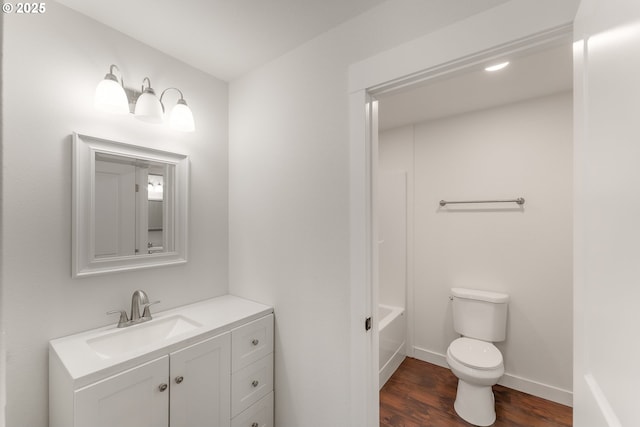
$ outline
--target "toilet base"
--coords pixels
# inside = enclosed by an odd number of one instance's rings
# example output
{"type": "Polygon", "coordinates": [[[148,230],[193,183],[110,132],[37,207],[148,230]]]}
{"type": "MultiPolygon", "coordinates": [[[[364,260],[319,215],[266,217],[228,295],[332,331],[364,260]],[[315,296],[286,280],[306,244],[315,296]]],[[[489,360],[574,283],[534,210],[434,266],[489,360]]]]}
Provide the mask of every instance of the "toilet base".
{"type": "Polygon", "coordinates": [[[496,418],[494,394],[491,386],[479,386],[468,383],[460,378],[458,383],[456,399],[454,404],[454,408],[457,414],[466,421],[477,426],[489,426],[493,424],[496,418]]]}

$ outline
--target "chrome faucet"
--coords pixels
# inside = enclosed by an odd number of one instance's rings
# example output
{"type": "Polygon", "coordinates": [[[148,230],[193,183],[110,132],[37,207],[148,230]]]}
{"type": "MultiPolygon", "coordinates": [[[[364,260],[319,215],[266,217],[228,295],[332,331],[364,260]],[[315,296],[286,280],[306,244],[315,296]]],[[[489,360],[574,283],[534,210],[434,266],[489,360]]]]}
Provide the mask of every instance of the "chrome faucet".
{"type": "Polygon", "coordinates": [[[132,296],[130,322],[139,322],[141,318],[140,313],[140,304],[145,304],[143,305],[149,304],[149,300],[147,295],[144,291],[140,290],[136,290],[132,296]]]}
{"type": "Polygon", "coordinates": [[[115,310],[107,312],[107,314],[120,314],[119,321],[117,327],[121,328],[148,321],[153,319],[152,318],[149,307],[160,302],[160,301],[149,302],[147,294],[141,290],[137,290],[132,294],[131,311],[130,319],[129,319],[125,310],[115,310]],[[140,315],[140,308],[142,305],[142,315],[140,315]]]}

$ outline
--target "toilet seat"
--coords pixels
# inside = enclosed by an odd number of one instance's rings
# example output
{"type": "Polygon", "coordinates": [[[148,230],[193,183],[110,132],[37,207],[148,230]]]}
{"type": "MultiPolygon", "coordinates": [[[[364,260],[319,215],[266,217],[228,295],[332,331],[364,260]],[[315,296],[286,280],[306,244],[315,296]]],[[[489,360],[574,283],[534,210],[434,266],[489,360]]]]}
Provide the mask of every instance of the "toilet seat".
{"type": "Polygon", "coordinates": [[[493,370],[500,367],[503,362],[502,354],[492,343],[465,337],[454,340],[449,347],[448,352],[451,357],[463,365],[473,369],[482,370],[493,370]]]}

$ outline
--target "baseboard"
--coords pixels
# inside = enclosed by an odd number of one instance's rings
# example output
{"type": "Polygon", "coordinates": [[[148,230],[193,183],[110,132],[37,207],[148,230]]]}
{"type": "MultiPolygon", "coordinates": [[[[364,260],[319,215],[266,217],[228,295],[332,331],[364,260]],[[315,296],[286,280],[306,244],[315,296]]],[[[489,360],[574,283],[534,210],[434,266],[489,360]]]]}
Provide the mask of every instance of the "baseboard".
{"type": "Polygon", "coordinates": [[[572,407],[573,405],[573,393],[570,391],[546,384],[541,383],[514,375],[507,373],[506,372],[499,382],[500,385],[552,401],[564,405],[572,407]]]}
{"type": "MultiPolygon", "coordinates": [[[[507,372],[503,376],[498,384],[516,390],[558,403],[568,406],[573,406],[573,393],[570,391],[517,376],[507,372]]],[[[448,368],[445,355],[420,348],[414,347],[413,352],[415,358],[430,363],[443,367],[448,368]]]]}
{"type": "Polygon", "coordinates": [[[442,354],[423,349],[418,347],[413,348],[414,357],[417,359],[439,366],[446,368],[450,368],[449,367],[446,361],[446,356],[442,354]]]}

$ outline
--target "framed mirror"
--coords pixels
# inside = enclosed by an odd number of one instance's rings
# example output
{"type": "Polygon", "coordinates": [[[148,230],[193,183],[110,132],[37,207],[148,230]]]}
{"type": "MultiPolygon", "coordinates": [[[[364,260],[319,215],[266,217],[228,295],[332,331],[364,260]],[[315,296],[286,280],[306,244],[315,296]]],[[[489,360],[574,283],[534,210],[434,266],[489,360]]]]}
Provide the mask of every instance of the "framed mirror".
{"type": "Polygon", "coordinates": [[[189,163],[187,156],[74,133],[73,137],[72,222],[72,275],[76,277],[183,263],[187,262],[187,236],[189,163]]]}

